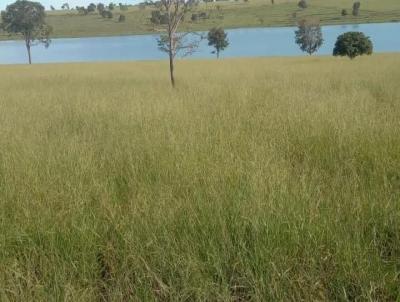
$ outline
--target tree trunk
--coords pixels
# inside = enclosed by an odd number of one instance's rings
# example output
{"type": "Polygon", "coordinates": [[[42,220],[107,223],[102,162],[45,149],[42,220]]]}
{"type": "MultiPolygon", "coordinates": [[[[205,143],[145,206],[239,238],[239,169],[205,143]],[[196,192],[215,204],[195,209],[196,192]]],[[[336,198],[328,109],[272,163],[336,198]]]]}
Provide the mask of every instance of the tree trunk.
{"type": "Polygon", "coordinates": [[[31,53],[31,48],[30,41],[26,41],[26,46],[28,54],[29,65],[30,64],[32,64],[31,53]]]}
{"type": "Polygon", "coordinates": [[[172,86],[175,87],[174,70],[174,61],[172,53],[170,51],[169,57],[170,73],[170,78],[172,86]]]}
{"type": "Polygon", "coordinates": [[[216,51],[217,57],[218,60],[219,58],[219,50],[216,51]]]}
{"type": "Polygon", "coordinates": [[[173,52],[174,50],[173,37],[171,33],[169,35],[169,60],[170,74],[170,78],[173,89],[175,87],[174,70],[174,57],[173,52]]]}

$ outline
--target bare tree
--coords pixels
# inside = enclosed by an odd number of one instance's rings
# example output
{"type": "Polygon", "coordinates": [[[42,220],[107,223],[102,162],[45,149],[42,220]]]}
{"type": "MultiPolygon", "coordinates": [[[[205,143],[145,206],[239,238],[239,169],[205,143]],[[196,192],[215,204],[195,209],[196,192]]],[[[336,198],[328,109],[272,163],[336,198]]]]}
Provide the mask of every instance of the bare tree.
{"type": "Polygon", "coordinates": [[[167,53],[169,57],[169,64],[170,78],[172,86],[175,87],[174,68],[174,63],[175,57],[179,54],[186,56],[192,54],[198,46],[202,37],[198,35],[199,39],[196,39],[192,33],[187,32],[179,34],[178,29],[185,16],[190,10],[195,1],[192,0],[161,0],[161,8],[166,11],[163,19],[167,22],[158,22],[152,19],[152,22],[158,24],[162,23],[166,33],[165,35],[161,35],[158,41],[158,45],[159,49],[167,53]]]}

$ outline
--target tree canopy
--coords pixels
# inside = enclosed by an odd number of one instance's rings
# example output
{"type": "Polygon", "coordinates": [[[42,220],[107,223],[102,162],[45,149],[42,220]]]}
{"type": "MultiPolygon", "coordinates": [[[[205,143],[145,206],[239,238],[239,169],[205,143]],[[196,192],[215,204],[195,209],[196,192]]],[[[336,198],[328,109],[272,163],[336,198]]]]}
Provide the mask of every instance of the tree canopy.
{"type": "Polygon", "coordinates": [[[178,29],[185,17],[190,11],[195,2],[194,0],[183,1],[181,0],[160,0],[160,10],[166,11],[162,15],[160,11],[156,13],[152,12],[151,22],[155,25],[163,25],[161,30],[165,31],[165,34],[161,35],[157,42],[160,50],[168,53],[169,59],[170,80],[173,87],[175,86],[174,67],[174,61],[176,56],[179,52],[185,55],[191,55],[199,45],[200,40],[194,39],[190,36],[190,32],[178,32],[178,29]]]}
{"type": "Polygon", "coordinates": [[[373,51],[373,46],[372,42],[369,37],[365,36],[363,32],[348,32],[341,35],[337,38],[333,52],[333,56],[347,56],[352,59],[358,56],[365,55],[371,55],[373,51]]]}
{"type": "Polygon", "coordinates": [[[213,46],[215,48],[215,52],[217,56],[218,59],[219,57],[219,53],[229,46],[229,42],[227,38],[227,33],[221,28],[213,28],[209,31],[208,36],[208,44],[209,46],[213,46]]]}
{"type": "Polygon", "coordinates": [[[302,51],[307,52],[310,56],[314,53],[322,46],[323,42],[323,38],[321,28],[319,22],[313,21],[302,20],[299,24],[298,29],[295,33],[295,40],[298,45],[302,51]]]}
{"type": "Polygon", "coordinates": [[[44,7],[40,3],[23,0],[17,0],[16,2],[7,6],[6,10],[1,12],[2,26],[3,29],[10,34],[22,35],[24,39],[28,53],[29,61],[31,65],[31,46],[34,46],[34,42],[41,43],[48,47],[50,43],[50,38],[49,38],[52,28],[46,23],[45,18],[46,16],[44,7]]]}

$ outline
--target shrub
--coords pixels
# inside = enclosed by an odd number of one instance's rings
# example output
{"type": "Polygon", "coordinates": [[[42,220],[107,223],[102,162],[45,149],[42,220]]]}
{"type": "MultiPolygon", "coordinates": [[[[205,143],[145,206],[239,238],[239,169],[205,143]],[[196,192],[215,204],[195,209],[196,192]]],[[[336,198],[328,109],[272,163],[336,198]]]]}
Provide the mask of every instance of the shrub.
{"type": "Polygon", "coordinates": [[[111,11],[105,10],[101,12],[102,17],[105,18],[109,18],[109,19],[113,18],[113,15],[111,11]]]}
{"type": "MultiPolygon", "coordinates": [[[[160,17],[160,24],[168,24],[168,16],[165,12],[165,14],[162,14],[160,17]]],[[[183,22],[183,18],[182,16],[182,20],[183,22]]]]}
{"type": "Polygon", "coordinates": [[[342,9],[341,14],[343,16],[347,16],[348,14],[347,10],[346,9],[342,9]]]}
{"type": "Polygon", "coordinates": [[[121,3],[119,3],[119,7],[121,11],[127,11],[128,10],[128,6],[121,3]]]}
{"type": "Polygon", "coordinates": [[[91,13],[96,11],[96,5],[93,3],[91,3],[87,8],[88,13],[91,13]]]}
{"type": "Polygon", "coordinates": [[[206,12],[200,12],[199,14],[199,18],[202,19],[207,19],[208,17],[206,12]]]}
{"type": "Polygon", "coordinates": [[[161,14],[162,13],[158,10],[156,10],[151,12],[151,18],[150,18],[152,23],[156,24],[160,24],[161,14]]]}
{"type": "Polygon", "coordinates": [[[102,13],[105,9],[105,5],[102,3],[98,3],[97,5],[97,9],[100,15],[101,13],[102,15],[102,13]]]}
{"type": "Polygon", "coordinates": [[[122,15],[119,16],[119,20],[118,20],[120,23],[125,22],[126,18],[125,15],[120,14],[122,15]]]}
{"type": "Polygon", "coordinates": [[[194,22],[198,20],[198,14],[194,13],[193,13],[191,17],[191,20],[194,22]]]}
{"type": "Polygon", "coordinates": [[[307,0],[300,0],[298,3],[298,7],[302,9],[306,9],[308,6],[307,2],[305,1],[307,0]]]}
{"type": "Polygon", "coordinates": [[[203,19],[203,20],[208,18],[208,16],[206,12],[202,12],[198,13],[193,13],[191,16],[191,20],[194,22],[199,21],[197,20],[203,19]]]}
{"type": "Polygon", "coordinates": [[[353,16],[358,16],[359,14],[360,6],[361,6],[360,2],[356,1],[358,2],[356,2],[353,4],[353,8],[352,12],[353,16]]]}
{"type": "Polygon", "coordinates": [[[82,7],[77,6],[76,9],[77,10],[79,14],[83,15],[87,15],[89,12],[86,8],[82,6],[82,7]]]}
{"type": "Polygon", "coordinates": [[[373,45],[369,37],[365,36],[362,32],[348,32],[341,35],[337,38],[333,52],[333,56],[347,56],[352,59],[358,56],[365,55],[371,55],[373,51],[373,45]]]}
{"type": "Polygon", "coordinates": [[[162,14],[161,11],[157,10],[156,11],[152,11],[151,15],[151,19],[150,19],[153,24],[168,24],[168,15],[166,13],[162,14]]]}

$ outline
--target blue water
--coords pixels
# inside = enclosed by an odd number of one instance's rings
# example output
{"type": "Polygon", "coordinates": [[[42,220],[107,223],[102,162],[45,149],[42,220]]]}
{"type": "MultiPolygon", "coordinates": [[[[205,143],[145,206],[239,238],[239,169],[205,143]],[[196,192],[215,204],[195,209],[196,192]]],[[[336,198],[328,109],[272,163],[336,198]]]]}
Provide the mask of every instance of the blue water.
{"type": "MultiPolygon", "coordinates": [[[[53,39],[51,45],[48,49],[40,45],[32,48],[33,63],[72,62],[108,61],[151,60],[166,59],[166,54],[158,50],[156,40],[159,35],[139,35],[135,36],[53,39]]],[[[294,35],[295,27],[283,27],[279,28],[247,28],[227,30],[230,43],[229,47],[222,53],[220,57],[248,57],[271,56],[293,56],[304,55],[294,41],[294,35]]],[[[322,29],[325,42],[318,52],[317,55],[331,55],[337,36],[348,31],[361,31],[370,37],[374,45],[374,52],[400,52],[400,23],[381,23],[377,24],[343,25],[325,26],[322,29]]],[[[23,41],[5,41],[0,43],[0,64],[27,63],[27,55],[23,41]]],[[[205,39],[191,58],[207,58],[214,57],[205,39]]]]}

